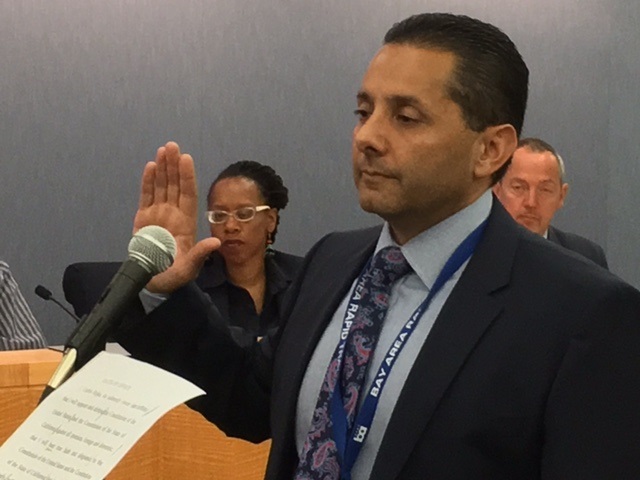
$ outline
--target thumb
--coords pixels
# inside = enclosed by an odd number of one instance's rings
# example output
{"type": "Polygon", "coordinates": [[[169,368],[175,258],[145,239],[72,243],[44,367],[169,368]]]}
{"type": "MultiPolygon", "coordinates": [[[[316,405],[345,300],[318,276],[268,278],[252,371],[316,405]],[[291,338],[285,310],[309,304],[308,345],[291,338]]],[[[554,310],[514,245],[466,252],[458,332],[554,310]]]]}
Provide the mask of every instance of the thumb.
{"type": "Polygon", "coordinates": [[[148,283],[146,288],[150,291],[158,293],[169,294],[193,280],[197,277],[199,271],[210,253],[220,247],[220,240],[216,238],[208,238],[197,243],[182,255],[177,257],[173,265],[166,271],[157,275],[148,283]]]}
{"type": "Polygon", "coordinates": [[[199,268],[203,265],[209,255],[220,247],[221,243],[219,239],[214,237],[210,237],[200,241],[193,246],[187,253],[188,259],[188,263],[199,268]]]}

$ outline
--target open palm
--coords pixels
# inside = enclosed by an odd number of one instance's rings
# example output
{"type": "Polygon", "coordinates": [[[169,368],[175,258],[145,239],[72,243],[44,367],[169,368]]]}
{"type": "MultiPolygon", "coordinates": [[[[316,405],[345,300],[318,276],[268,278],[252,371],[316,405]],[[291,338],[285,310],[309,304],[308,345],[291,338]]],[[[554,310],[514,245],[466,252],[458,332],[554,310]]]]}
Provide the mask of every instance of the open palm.
{"type": "Polygon", "coordinates": [[[166,271],[154,277],[147,286],[149,290],[162,293],[170,293],[196,277],[201,266],[209,253],[219,247],[219,241],[211,237],[196,243],[197,223],[197,206],[198,202],[195,172],[193,160],[189,154],[181,154],[178,144],[171,142],[158,149],[155,161],[147,164],[143,172],[139,205],[134,221],[134,233],[144,226],[157,225],[166,229],[174,236],[177,246],[176,256],[173,265],[166,271]]]}

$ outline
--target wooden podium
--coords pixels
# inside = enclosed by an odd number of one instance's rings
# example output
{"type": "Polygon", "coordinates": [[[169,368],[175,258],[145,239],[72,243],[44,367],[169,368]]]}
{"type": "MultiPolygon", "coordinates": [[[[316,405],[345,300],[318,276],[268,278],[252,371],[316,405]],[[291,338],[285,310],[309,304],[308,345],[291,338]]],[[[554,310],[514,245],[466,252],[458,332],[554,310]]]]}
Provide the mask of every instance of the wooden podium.
{"type": "MultiPolygon", "coordinates": [[[[107,478],[111,480],[129,480],[133,479],[168,480],[187,478],[191,480],[210,479],[257,480],[263,478],[270,445],[269,441],[256,445],[241,440],[228,438],[218,429],[197,413],[182,405],[168,413],[153,426],[128,453],[107,478]]],[[[4,442],[28,416],[37,405],[40,395],[58,364],[62,354],[52,350],[23,350],[25,351],[0,352],[0,445],[4,442]]]]}

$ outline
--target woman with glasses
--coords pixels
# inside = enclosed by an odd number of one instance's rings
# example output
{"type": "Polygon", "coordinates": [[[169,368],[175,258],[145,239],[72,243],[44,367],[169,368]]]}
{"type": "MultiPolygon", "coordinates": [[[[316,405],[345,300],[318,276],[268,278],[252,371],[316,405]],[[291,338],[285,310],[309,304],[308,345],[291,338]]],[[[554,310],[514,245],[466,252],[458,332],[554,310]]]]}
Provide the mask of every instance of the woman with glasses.
{"type": "Polygon", "coordinates": [[[207,218],[210,224],[211,235],[220,239],[221,247],[213,253],[205,264],[197,280],[198,286],[208,294],[221,312],[235,326],[234,333],[238,342],[245,344],[263,336],[279,323],[280,305],[282,298],[303,258],[274,250],[272,246],[275,240],[279,219],[279,212],[288,204],[288,190],[284,185],[281,177],[270,167],[254,161],[240,161],[225,168],[211,184],[207,198],[207,218]]]}

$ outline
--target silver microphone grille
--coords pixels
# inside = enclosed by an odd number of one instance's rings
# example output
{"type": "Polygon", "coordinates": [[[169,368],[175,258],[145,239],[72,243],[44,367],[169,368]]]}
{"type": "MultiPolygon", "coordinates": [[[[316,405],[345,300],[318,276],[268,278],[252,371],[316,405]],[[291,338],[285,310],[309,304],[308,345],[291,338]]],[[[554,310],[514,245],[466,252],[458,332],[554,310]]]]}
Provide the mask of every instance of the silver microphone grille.
{"type": "Polygon", "coordinates": [[[173,263],[174,257],[177,249],[175,240],[169,231],[159,226],[151,225],[142,228],[133,236],[129,244],[128,249],[129,257],[138,261],[146,270],[155,275],[164,271],[173,263]]]}

